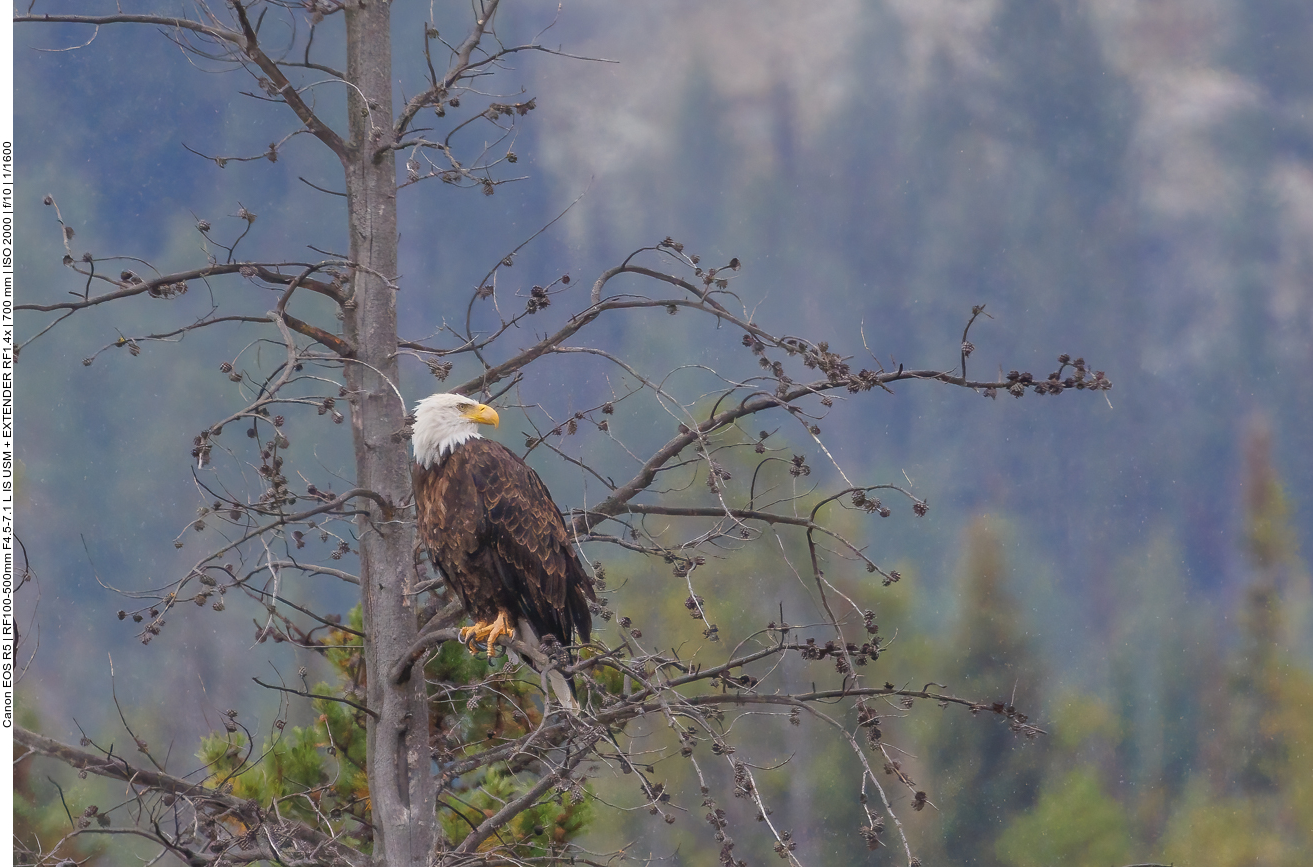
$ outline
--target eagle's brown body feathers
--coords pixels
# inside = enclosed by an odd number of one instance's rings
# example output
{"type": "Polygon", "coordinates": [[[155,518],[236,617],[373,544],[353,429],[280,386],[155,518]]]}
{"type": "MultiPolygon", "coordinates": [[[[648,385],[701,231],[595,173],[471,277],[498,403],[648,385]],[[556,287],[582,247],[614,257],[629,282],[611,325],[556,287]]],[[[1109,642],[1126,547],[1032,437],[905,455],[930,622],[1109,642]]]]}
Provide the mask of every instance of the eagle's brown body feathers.
{"type": "Polygon", "coordinates": [[[450,448],[427,465],[415,464],[413,481],[420,538],[450,586],[460,596],[470,617],[482,625],[503,616],[511,627],[526,620],[541,639],[550,633],[564,644],[589,641],[591,629],[589,603],[596,599],[591,583],[574,552],[566,526],[547,489],[535,471],[501,444],[474,436],[450,448]]]}

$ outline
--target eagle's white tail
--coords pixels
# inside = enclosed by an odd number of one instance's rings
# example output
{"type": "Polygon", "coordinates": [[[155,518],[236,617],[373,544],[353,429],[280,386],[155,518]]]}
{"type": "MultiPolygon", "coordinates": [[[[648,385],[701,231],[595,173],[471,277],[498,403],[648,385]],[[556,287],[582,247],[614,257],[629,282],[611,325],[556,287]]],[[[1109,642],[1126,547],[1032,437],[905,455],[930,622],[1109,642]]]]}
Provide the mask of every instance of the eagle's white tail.
{"type": "MultiPolygon", "coordinates": [[[[540,672],[544,694],[553,696],[564,709],[577,716],[580,712],[581,708],[573,693],[570,683],[558,669],[552,668],[540,672]]],[[[537,650],[541,650],[541,642],[531,624],[521,617],[517,624],[517,633],[525,643],[537,650]]],[[[515,651],[507,648],[509,660],[517,663],[521,661],[515,651]]],[[[530,667],[537,669],[531,661],[530,667]]]]}

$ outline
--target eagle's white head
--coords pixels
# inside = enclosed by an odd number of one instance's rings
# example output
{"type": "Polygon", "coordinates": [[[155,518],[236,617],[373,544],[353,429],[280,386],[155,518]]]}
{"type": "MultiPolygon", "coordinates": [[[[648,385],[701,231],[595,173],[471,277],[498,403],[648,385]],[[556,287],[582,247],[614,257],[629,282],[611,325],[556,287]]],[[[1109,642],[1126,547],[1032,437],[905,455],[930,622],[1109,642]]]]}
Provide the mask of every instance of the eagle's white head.
{"type": "Polygon", "coordinates": [[[428,469],[450,450],[472,438],[479,438],[478,424],[498,425],[499,419],[495,410],[468,397],[452,393],[437,393],[416,403],[412,441],[416,462],[428,469]]]}

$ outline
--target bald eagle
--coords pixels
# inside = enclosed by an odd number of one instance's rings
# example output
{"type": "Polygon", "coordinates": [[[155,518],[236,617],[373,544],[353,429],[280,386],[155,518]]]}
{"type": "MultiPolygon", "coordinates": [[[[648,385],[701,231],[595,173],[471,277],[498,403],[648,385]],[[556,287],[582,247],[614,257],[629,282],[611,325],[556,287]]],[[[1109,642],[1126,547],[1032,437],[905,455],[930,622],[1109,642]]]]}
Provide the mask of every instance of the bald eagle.
{"type": "Polygon", "coordinates": [[[597,600],[591,583],[571,545],[571,538],[544,482],[523,460],[501,444],[480,437],[479,425],[498,425],[497,411],[463,395],[441,392],[417,402],[412,440],[415,458],[413,477],[419,537],[451,589],[460,597],[474,625],[461,630],[460,638],[475,655],[475,642],[484,642],[490,657],[500,636],[520,637],[533,645],[550,634],[563,644],[589,641],[591,629],[589,603],[597,600]]]}

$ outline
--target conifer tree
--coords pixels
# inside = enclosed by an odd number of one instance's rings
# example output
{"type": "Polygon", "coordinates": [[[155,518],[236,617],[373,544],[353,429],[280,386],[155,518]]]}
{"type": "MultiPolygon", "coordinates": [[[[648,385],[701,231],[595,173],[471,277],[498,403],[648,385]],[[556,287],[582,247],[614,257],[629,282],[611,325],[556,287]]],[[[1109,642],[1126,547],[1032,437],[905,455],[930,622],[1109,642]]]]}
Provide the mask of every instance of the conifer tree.
{"type": "Polygon", "coordinates": [[[1263,421],[1253,423],[1245,441],[1243,491],[1244,515],[1244,546],[1250,574],[1242,601],[1240,646],[1232,661],[1230,706],[1232,710],[1233,781],[1244,793],[1270,792],[1276,788],[1280,771],[1287,758],[1288,747],[1271,721],[1276,711],[1283,647],[1282,588],[1295,553],[1294,535],[1289,523],[1289,506],[1272,462],[1271,433],[1263,421]]]}
{"type": "MultiPolygon", "coordinates": [[[[1020,736],[1008,727],[972,725],[972,720],[941,717],[927,749],[932,778],[943,788],[937,802],[943,814],[943,846],[960,864],[990,867],[1003,864],[994,851],[993,841],[1012,816],[1035,805],[1043,768],[1044,744],[1036,740],[1019,745],[1020,736]]],[[[964,560],[957,593],[961,607],[946,654],[962,688],[1002,703],[1006,713],[1022,700],[1029,707],[1038,707],[1043,673],[1018,611],[1017,601],[1008,586],[1009,575],[1002,534],[995,518],[978,516],[966,531],[964,560]]]]}

